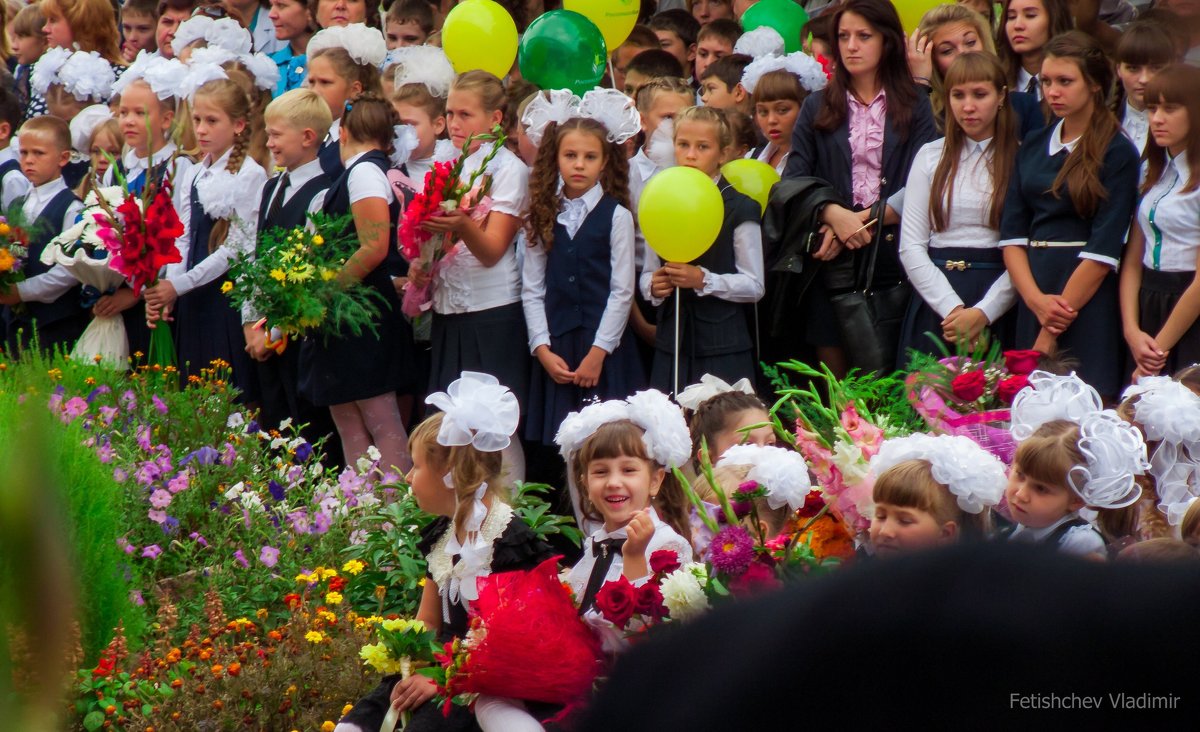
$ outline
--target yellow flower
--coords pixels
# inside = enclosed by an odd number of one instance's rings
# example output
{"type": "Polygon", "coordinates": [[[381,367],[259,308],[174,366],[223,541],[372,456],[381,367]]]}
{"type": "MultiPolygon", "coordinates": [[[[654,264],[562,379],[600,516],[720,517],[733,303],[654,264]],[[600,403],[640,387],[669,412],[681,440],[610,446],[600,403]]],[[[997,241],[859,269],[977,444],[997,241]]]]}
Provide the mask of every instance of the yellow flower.
{"type": "Polygon", "coordinates": [[[232,282],[227,280],[221,286],[220,290],[222,294],[226,294],[233,290],[234,286],[232,282]]]}
{"type": "Polygon", "coordinates": [[[316,573],[308,574],[301,573],[296,576],[295,581],[306,584],[316,583],[320,578],[316,573]]]}
{"type": "Polygon", "coordinates": [[[319,573],[322,580],[327,580],[338,576],[338,571],[332,568],[318,567],[315,572],[319,573]]]}
{"type": "Polygon", "coordinates": [[[309,280],[313,274],[314,268],[310,265],[304,265],[300,267],[292,270],[287,273],[287,279],[292,282],[304,282],[309,280]]]}
{"type": "Polygon", "coordinates": [[[325,635],[319,631],[310,631],[305,635],[305,639],[311,643],[318,644],[325,640],[325,635]]]}
{"type": "Polygon", "coordinates": [[[426,626],[422,621],[414,619],[393,619],[389,620],[384,620],[379,624],[383,629],[394,632],[405,633],[410,632],[419,633],[425,632],[426,626]]]}
{"type": "Polygon", "coordinates": [[[320,275],[322,280],[327,282],[337,277],[337,271],[327,268],[323,267],[320,270],[320,275]]]}
{"type": "Polygon", "coordinates": [[[11,231],[11,227],[6,223],[0,222],[0,236],[8,235],[11,231]]]}
{"type": "Polygon", "coordinates": [[[343,597],[340,593],[333,591],[330,592],[325,595],[325,602],[330,605],[337,605],[343,601],[343,597]]]}
{"type": "Polygon", "coordinates": [[[331,721],[327,720],[322,723],[320,728],[321,732],[332,732],[335,728],[335,724],[331,721]]]}
{"type": "Polygon", "coordinates": [[[383,643],[364,645],[360,650],[360,657],[369,665],[382,674],[387,675],[400,672],[400,666],[399,662],[391,658],[386,647],[383,643]]]}
{"type": "Polygon", "coordinates": [[[270,271],[269,276],[274,279],[280,282],[284,282],[286,275],[283,270],[277,268],[270,271]]]}
{"type": "Polygon", "coordinates": [[[353,559],[346,562],[341,570],[357,576],[365,568],[365,563],[357,559],[353,559]]]}
{"type": "Polygon", "coordinates": [[[0,272],[6,272],[11,270],[15,259],[7,249],[0,249],[0,272]]]}
{"type": "Polygon", "coordinates": [[[424,588],[426,583],[426,578],[422,577],[419,581],[417,586],[424,588]]]}
{"type": "Polygon", "coordinates": [[[353,705],[349,704],[346,704],[343,709],[342,712],[342,716],[344,716],[348,714],[353,709],[353,705]]]}
{"type": "Polygon", "coordinates": [[[311,241],[314,246],[319,246],[323,245],[324,241],[323,237],[319,234],[313,236],[311,241]]]}

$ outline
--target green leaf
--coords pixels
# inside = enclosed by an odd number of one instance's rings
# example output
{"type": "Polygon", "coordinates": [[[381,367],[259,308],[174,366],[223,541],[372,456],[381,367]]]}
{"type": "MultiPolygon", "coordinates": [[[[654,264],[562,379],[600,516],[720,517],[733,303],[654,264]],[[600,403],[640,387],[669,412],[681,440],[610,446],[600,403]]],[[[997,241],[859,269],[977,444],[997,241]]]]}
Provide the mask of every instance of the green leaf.
{"type": "Polygon", "coordinates": [[[150,718],[153,713],[153,709],[152,705],[148,704],[145,704],[141,707],[142,715],[147,718],[150,718]]]}
{"type": "Polygon", "coordinates": [[[84,728],[90,732],[99,729],[103,726],[105,719],[104,712],[97,710],[90,712],[84,719],[83,724],[84,728]]]}

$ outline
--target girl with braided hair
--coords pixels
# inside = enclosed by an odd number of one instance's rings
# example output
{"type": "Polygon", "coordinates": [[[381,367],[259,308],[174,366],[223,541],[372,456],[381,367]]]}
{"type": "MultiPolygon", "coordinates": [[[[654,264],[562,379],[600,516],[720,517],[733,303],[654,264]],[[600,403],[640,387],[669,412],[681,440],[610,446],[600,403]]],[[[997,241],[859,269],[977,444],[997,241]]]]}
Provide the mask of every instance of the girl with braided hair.
{"type": "Polygon", "coordinates": [[[348,104],[339,129],[339,148],[345,171],[333,181],[323,200],[323,211],[334,218],[351,214],[360,245],[339,274],[343,282],[359,280],[376,290],[384,300],[377,325],[378,336],[366,330],[357,336],[347,332],[304,341],[299,355],[300,391],[313,405],[329,407],[343,447],[346,464],[351,465],[373,445],[379,450],[381,466],[407,472],[411,466],[407,436],[395,394],[412,383],[415,368],[411,330],[401,315],[400,302],[387,270],[387,254],[396,248],[396,225],[400,204],[387,177],[397,120],[394,108],[376,91],[362,92],[348,104]]]}
{"type": "Polygon", "coordinates": [[[191,95],[192,119],[202,160],[176,181],[184,233],[177,242],[183,262],[168,266],[165,277],[145,292],[147,321],[153,328],[159,319],[174,320],[178,360],[183,378],[197,373],[219,359],[232,368],[232,383],[241,391],[243,400],[254,401],[253,369],[245,351],[241,317],[219,288],[236,250],[254,252],[260,192],[268,176],[257,160],[263,157],[260,115],[255,115],[250,93],[255,81],[238,66],[195,65],[191,82],[206,78],[191,95]]]}

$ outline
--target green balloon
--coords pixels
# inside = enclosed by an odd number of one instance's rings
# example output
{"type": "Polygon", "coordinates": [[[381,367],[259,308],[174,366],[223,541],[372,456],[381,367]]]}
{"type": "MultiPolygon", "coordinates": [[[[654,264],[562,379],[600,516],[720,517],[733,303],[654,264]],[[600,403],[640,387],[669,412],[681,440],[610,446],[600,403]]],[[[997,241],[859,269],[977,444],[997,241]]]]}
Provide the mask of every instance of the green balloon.
{"type": "Polygon", "coordinates": [[[541,15],[528,26],[519,44],[518,59],[521,76],[543,89],[568,89],[579,95],[595,87],[601,80],[606,69],[607,51],[602,33],[594,23],[581,14],[566,10],[554,10],[541,15]]]}
{"type": "Polygon", "coordinates": [[[784,39],[786,52],[790,53],[802,50],[801,29],[810,21],[807,12],[798,4],[790,0],[761,0],[745,11],[742,17],[743,28],[747,32],[761,26],[767,26],[777,31],[784,39]]]}

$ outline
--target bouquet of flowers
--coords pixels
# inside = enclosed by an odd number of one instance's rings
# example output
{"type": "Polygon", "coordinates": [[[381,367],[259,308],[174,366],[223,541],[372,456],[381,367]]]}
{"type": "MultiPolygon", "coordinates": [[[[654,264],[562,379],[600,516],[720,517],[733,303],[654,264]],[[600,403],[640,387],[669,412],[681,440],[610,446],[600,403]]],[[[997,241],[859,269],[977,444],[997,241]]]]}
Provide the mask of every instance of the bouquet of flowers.
{"type": "Polygon", "coordinates": [[[649,559],[652,579],[637,587],[623,576],[615,580],[605,582],[598,591],[595,598],[595,609],[585,613],[584,620],[600,635],[603,651],[610,653],[615,653],[625,648],[629,643],[653,627],[672,619],[663,597],[661,585],[666,576],[680,569],[682,565],[678,555],[669,549],[662,549],[652,553],[649,559]]]}
{"type": "MultiPolygon", "coordinates": [[[[436,647],[434,632],[428,629],[422,621],[402,619],[381,619],[375,627],[377,643],[364,645],[359,654],[365,663],[384,675],[399,674],[403,680],[412,676],[418,664],[427,665],[434,660],[433,654],[436,647]]],[[[390,708],[383,729],[394,729],[401,716],[394,708],[390,708]],[[389,720],[392,726],[387,726],[389,720]]],[[[407,712],[403,721],[407,725],[407,712]]]]}
{"type": "Polygon", "coordinates": [[[366,329],[377,335],[377,322],[384,299],[377,291],[359,281],[344,283],[339,277],[342,268],[360,246],[350,216],[334,218],[321,214],[311,214],[313,230],[276,228],[262,234],[257,254],[237,253],[230,264],[229,278],[221,288],[237,308],[248,306],[264,317],[259,326],[271,328],[267,345],[281,352],[288,336],[301,336],[316,332],[330,333],[347,330],[358,336],[366,329]]]}
{"type": "MultiPolygon", "coordinates": [[[[182,262],[182,256],[175,241],[185,231],[171,198],[172,182],[170,177],[164,178],[159,186],[152,179],[137,193],[130,190],[129,185],[118,169],[114,167],[119,185],[96,197],[97,210],[90,214],[90,225],[96,226],[94,235],[105,252],[107,266],[124,277],[136,296],[141,294],[143,288],[156,285],[161,270],[167,265],[182,262]]],[[[148,360],[150,365],[175,366],[176,356],[169,325],[165,319],[159,321],[151,332],[148,360]]]]}
{"type": "Polygon", "coordinates": [[[910,403],[932,429],[941,433],[966,436],[1009,465],[1017,446],[1009,430],[1010,406],[1017,393],[1028,386],[1028,374],[1035,369],[1042,354],[1031,350],[1018,350],[1001,352],[998,343],[987,347],[979,346],[970,352],[961,352],[952,356],[945,352],[941,359],[914,352],[910,365],[910,374],[906,381],[910,403]]]}
{"type": "MultiPolygon", "coordinates": [[[[103,188],[95,188],[87,195],[80,221],[54,239],[44,248],[41,259],[45,264],[59,266],[70,272],[83,286],[83,305],[88,306],[104,295],[111,294],[125,282],[125,276],[112,267],[113,256],[101,234],[102,222],[108,222],[109,212],[122,205],[126,199],[126,192],[120,185],[103,188]]],[[[97,357],[99,362],[110,368],[126,370],[129,366],[129,346],[123,318],[118,316],[93,318],[73,348],[71,357],[82,362],[90,362],[97,357]]]]}
{"type": "Polygon", "coordinates": [[[552,558],[530,571],[493,574],[478,580],[479,598],[473,605],[474,616],[467,636],[447,644],[437,656],[445,673],[440,685],[448,707],[458,697],[478,693],[568,706],[563,715],[587,698],[597,677],[605,666],[598,639],[579,617],[570,593],[558,579],[556,558],[552,558]]]}
{"type": "MultiPolygon", "coordinates": [[[[398,231],[401,253],[414,266],[427,273],[430,278],[454,256],[458,246],[443,234],[434,234],[423,229],[421,225],[431,219],[457,209],[465,211],[475,220],[481,221],[490,210],[491,200],[489,196],[492,177],[486,173],[488,165],[505,143],[506,135],[498,124],[491,133],[471,136],[464,143],[460,156],[453,162],[437,162],[426,175],[423,190],[419,191],[405,209],[398,231]],[[463,169],[471,146],[478,140],[491,145],[480,166],[464,182],[463,169]]],[[[411,317],[416,317],[430,308],[432,298],[429,284],[418,288],[411,283],[406,284],[402,304],[402,312],[411,317]]]]}
{"type": "Polygon", "coordinates": [[[779,365],[810,380],[810,386],[798,388],[784,382],[778,393],[782,396],[772,410],[778,425],[778,413],[787,407],[796,420],[795,434],[777,428],[780,437],[797,449],[808,464],[833,512],[854,535],[861,536],[869,527],[873,503],[872,498],[874,479],[868,464],[885,439],[910,433],[919,421],[903,397],[904,382],[896,378],[854,374],[839,380],[824,364],[819,371],[795,360],[779,365]]]}
{"type": "Polygon", "coordinates": [[[28,235],[23,228],[10,224],[6,217],[0,215],[0,290],[6,290],[11,286],[25,279],[24,270],[28,253],[28,235]]]}

